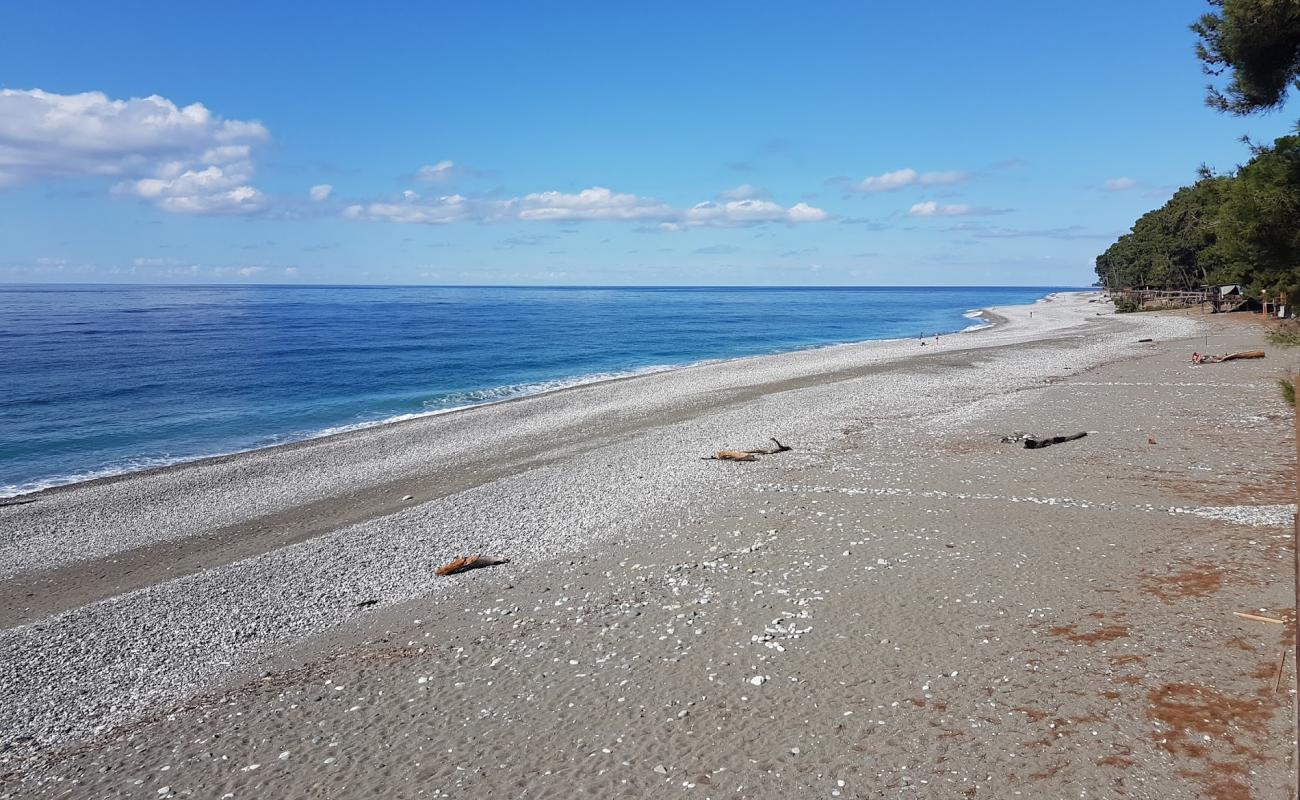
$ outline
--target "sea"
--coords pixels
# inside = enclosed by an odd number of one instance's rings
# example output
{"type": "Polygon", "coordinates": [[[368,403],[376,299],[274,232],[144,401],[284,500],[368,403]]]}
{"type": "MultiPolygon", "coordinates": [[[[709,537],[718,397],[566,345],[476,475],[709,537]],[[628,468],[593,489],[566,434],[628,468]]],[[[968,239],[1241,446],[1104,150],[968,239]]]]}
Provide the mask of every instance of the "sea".
{"type": "Polygon", "coordinates": [[[790,288],[468,287],[0,285],[0,498],[67,483],[205,457],[285,443],[354,428],[508,399],[594,381],[721,359],[782,352],[871,339],[917,337],[959,331],[978,323],[972,312],[982,307],[1032,302],[1061,287],[790,288]]]}

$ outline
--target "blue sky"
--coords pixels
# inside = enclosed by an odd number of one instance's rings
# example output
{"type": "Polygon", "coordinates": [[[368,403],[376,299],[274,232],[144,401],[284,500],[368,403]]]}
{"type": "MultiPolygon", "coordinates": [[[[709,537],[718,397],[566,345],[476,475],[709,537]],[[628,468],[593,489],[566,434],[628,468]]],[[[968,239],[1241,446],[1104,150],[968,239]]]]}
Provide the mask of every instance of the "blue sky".
{"type": "Polygon", "coordinates": [[[0,7],[0,281],[565,284],[1087,284],[1093,257],[1205,163],[1226,170],[1247,158],[1241,134],[1264,140],[1289,132],[1293,117],[1227,118],[1203,106],[1204,83],[1187,25],[1209,7],[1199,2],[996,3],[709,3],[223,4],[65,3],[53,1],[0,7]]]}

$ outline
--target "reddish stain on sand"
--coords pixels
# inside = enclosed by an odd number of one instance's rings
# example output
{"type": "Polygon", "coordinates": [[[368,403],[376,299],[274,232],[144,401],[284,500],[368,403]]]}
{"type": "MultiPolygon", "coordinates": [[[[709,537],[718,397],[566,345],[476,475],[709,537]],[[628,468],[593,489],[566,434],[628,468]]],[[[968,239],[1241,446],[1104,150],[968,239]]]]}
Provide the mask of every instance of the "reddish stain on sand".
{"type": "Polygon", "coordinates": [[[1125,666],[1138,664],[1142,664],[1145,660],[1145,656],[1134,654],[1111,656],[1110,661],[1115,666],[1125,666]]]}
{"type": "Polygon", "coordinates": [[[1149,584],[1141,591],[1155,596],[1165,603],[1172,603],[1179,599],[1204,596],[1219,592],[1225,580],[1225,571],[1221,566],[1208,563],[1196,563],[1177,573],[1159,576],[1150,574],[1142,576],[1149,584]]]}
{"type": "Polygon", "coordinates": [[[1262,680],[1270,679],[1276,677],[1278,665],[1274,662],[1269,661],[1265,661],[1259,663],[1253,672],[1252,677],[1262,680]]]}
{"type": "MultiPolygon", "coordinates": [[[[1157,745],[1173,754],[1198,759],[1209,759],[1209,746],[1202,739],[1207,735],[1211,742],[1225,742],[1234,754],[1260,759],[1253,744],[1266,738],[1268,723],[1274,714],[1275,704],[1256,698],[1232,697],[1212,688],[1188,684],[1167,684],[1149,692],[1148,716],[1167,730],[1154,734],[1157,745]],[[1241,737],[1248,737],[1254,741],[1240,742],[1241,737]]],[[[1239,778],[1248,772],[1243,764],[1210,761],[1203,771],[1181,770],[1179,775],[1198,781],[1206,797],[1216,800],[1249,800],[1252,796],[1249,788],[1239,778]]]]}
{"type": "Polygon", "coordinates": [[[1263,737],[1266,724],[1273,714],[1273,707],[1253,698],[1249,699],[1231,697],[1211,688],[1188,684],[1167,684],[1149,692],[1150,706],[1147,713],[1154,720],[1169,728],[1169,732],[1157,734],[1163,748],[1174,754],[1202,755],[1205,747],[1190,741],[1189,734],[1209,735],[1213,739],[1221,739],[1233,744],[1242,733],[1263,737]]]}
{"type": "Polygon", "coordinates": [[[1093,631],[1082,633],[1075,632],[1076,625],[1051,627],[1048,631],[1049,635],[1059,636],[1075,643],[1086,644],[1090,646],[1129,636],[1129,627],[1121,625],[1107,625],[1093,631]]]}
{"type": "Polygon", "coordinates": [[[1212,800],[1252,800],[1253,796],[1248,786],[1236,778],[1215,774],[1215,767],[1220,765],[1212,764],[1209,770],[1200,772],[1189,770],[1180,770],[1175,773],[1179,776],[1199,782],[1204,792],[1203,796],[1212,800]]]}
{"type": "Polygon", "coordinates": [[[1113,754],[1104,757],[1098,760],[1096,764],[1107,766],[1113,766],[1123,768],[1127,768],[1136,764],[1136,761],[1117,754],[1113,754]]]}

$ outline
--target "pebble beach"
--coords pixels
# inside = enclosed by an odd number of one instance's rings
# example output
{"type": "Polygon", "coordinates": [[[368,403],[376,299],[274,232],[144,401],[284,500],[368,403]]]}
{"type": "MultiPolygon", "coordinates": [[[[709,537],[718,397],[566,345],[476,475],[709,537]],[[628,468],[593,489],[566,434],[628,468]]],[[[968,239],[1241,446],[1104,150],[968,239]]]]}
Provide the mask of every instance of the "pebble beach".
{"type": "Polygon", "coordinates": [[[1033,305],[989,309],[987,327],[938,338],[867,342],[705,364],[593,384],[276,447],[21,495],[0,503],[0,797],[96,798],[427,797],[1259,798],[1285,796],[1291,772],[1294,665],[1280,656],[1294,640],[1291,529],[1295,508],[1293,421],[1275,386],[1293,357],[1265,345],[1262,327],[1179,313],[1115,315],[1096,293],[1059,293],[1033,305]],[[439,578],[437,567],[471,553],[510,559],[500,566],[439,578]],[[792,449],[744,463],[705,459],[717,450],[768,448],[772,436],[792,449]],[[1268,358],[1193,367],[1187,356],[1265,348],[1268,358]],[[1036,451],[1023,448],[1022,436],[1088,435],[1036,451]]]}

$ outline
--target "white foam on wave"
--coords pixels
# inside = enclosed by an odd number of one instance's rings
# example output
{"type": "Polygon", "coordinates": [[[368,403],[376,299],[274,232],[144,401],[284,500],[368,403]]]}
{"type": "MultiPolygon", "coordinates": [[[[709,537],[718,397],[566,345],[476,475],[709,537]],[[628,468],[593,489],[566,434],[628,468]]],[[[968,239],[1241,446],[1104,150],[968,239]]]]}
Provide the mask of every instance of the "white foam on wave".
{"type": "Polygon", "coordinates": [[[50,478],[16,484],[0,485],[0,499],[10,498],[33,493],[56,487],[124,474],[169,466],[199,459],[206,456],[184,457],[160,457],[138,457],[119,464],[86,470],[50,478]]]}
{"type": "MultiPolygon", "coordinates": [[[[139,457],[114,465],[18,484],[0,485],[0,499],[6,499],[62,486],[213,458],[228,456],[416,419],[441,415],[468,409],[590,384],[667,371],[712,362],[702,361],[679,365],[652,365],[624,371],[594,373],[572,378],[522,383],[444,396],[465,401],[444,405],[440,402],[424,411],[407,413],[307,431],[277,435],[267,441],[247,447],[189,456],[139,457]]],[[[425,401],[426,408],[431,401],[425,401]]]]}
{"type": "Polygon", "coordinates": [[[972,309],[963,313],[963,317],[970,319],[977,320],[976,324],[970,325],[962,329],[961,332],[968,332],[991,327],[995,324],[985,316],[986,309],[972,309]]]}
{"type": "MultiPolygon", "coordinates": [[[[632,377],[675,370],[709,362],[693,362],[680,365],[654,365],[625,371],[593,373],[578,377],[508,385],[482,390],[450,394],[447,398],[462,399],[466,402],[444,405],[440,403],[426,411],[410,413],[330,427],[304,436],[298,439],[316,438],[410,420],[440,415],[581,386],[632,377]]],[[[426,408],[430,401],[425,401],[426,408]]]]}

